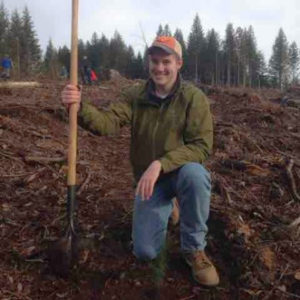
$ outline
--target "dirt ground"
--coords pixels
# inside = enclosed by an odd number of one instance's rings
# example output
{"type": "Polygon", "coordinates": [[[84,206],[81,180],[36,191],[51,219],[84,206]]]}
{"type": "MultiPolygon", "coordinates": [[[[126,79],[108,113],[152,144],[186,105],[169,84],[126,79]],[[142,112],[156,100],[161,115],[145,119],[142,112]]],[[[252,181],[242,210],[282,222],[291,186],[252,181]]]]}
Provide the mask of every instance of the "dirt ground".
{"type": "MultiPolygon", "coordinates": [[[[78,132],[78,217],[80,234],[86,237],[79,261],[68,278],[60,278],[54,275],[48,266],[46,249],[50,243],[63,235],[66,222],[65,214],[68,129],[67,116],[60,104],[60,93],[65,83],[45,81],[38,88],[0,88],[0,299],[181,299],[300,299],[300,293],[300,133],[300,109],[293,107],[281,107],[279,101],[281,94],[276,90],[247,90],[204,87],[210,99],[214,118],[215,138],[214,153],[206,164],[212,175],[213,187],[207,251],[219,270],[221,282],[217,288],[209,289],[196,285],[180,255],[179,226],[169,226],[166,267],[163,279],[159,283],[153,265],[138,262],[131,253],[132,246],[130,237],[133,196],[133,182],[129,159],[130,129],[124,126],[117,136],[97,136],[79,127],[78,132]]],[[[103,106],[118,99],[118,92],[125,86],[136,83],[123,79],[105,82],[99,87],[84,87],[83,98],[93,100],[96,105],[103,106]]]]}

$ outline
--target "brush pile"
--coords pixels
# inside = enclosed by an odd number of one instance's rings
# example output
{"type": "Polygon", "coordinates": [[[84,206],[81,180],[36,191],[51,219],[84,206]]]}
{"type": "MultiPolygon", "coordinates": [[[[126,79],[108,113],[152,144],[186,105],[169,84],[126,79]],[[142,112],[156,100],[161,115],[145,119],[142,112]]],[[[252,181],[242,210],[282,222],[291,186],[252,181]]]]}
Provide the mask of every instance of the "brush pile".
{"type": "MultiPolygon", "coordinates": [[[[81,254],[80,261],[69,279],[60,279],[53,276],[49,270],[43,252],[48,242],[60,237],[63,232],[65,219],[66,183],[68,128],[67,115],[60,103],[60,93],[65,83],[45,81],[38,87],[16,89],[4,87],[0,88],[0,271],[0,299],[200,299],[298,299],[300,294],[300,110],[293,105],[284,106],[273,99],[281,99],[283,95],[277,90],[255,90],[204,87],[210,99],[215,125],[215,140],[214,153],[206,164],[213,177],[213,189],[207,251],[219,270],[221,278],[220,287],[210,290],[195,285],[187,268],[180,257],[179,227],[169,227],[168,264],[164,278],[159,287],[153,288],[153,277],[147,265],[137,262],[131,253],[130,231],[134,189],[129,159],[130,129],[124,126],[116,137],[97,136],[79,127],[78,137],[78,193],[80,229],[86,236],[93,237],[93,243],[88,242],[81,254]]],[[[122,87],[137,83],[123,78],[106,82],[99,86],[84,87],[83,98],[92,99],[97,106],[104,106],[117,99],[122,87]]]]}

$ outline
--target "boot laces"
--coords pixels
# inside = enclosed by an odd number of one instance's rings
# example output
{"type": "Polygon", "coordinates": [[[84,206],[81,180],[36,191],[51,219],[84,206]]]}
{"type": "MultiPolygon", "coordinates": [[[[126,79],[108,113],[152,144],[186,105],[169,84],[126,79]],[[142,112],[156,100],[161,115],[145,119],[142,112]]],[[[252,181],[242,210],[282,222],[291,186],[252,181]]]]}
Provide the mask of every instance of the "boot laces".
{"type": "Polygon", "coordinates": [[[211,266],[211,264],[207,257],[206,257],[205,253],[202,252],[202,251],[198,251],[194,253],[193,252],[193,257],[195,264],[197,264],[202,270],[202,268],[206,268],[210,266],[211,266]]]}

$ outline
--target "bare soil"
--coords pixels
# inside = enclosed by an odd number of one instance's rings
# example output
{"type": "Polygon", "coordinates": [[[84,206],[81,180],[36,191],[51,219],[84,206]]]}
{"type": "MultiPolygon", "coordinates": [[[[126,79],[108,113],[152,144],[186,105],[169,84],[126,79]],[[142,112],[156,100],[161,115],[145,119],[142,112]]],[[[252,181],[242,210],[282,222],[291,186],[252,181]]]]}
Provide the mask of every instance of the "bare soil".
{"type": "MultiPolygon", "coordinates": [[[[74,268],[68,278],[59,278],[52,273],[48,265],[46,249],[50,243],[63,235],[66,222],[65,214],[68,129],[67,114],[60,104],[60,93],[65,83],[45,81],[38,88],[0,88],[0,291],[0,299],[197,299],[300,299],[300,293],[300,220],[300,162],[300,110],[293,107],[281,107],[278,100],[282,96],[278,90],[253,90],[206,87],[206,92],[211,100],[215,126],[215,140],[214,153],[205,164],[212,174],[213,187],[207,251],[220,272],[221,283],[218,287],[210,289],[199,286],[192,280],[189,270],[180,256],[179,226],[169,226],[167,264],[163,280],[158,283],[152,267],[135,259],[131,251],[131,221],[134,189],[129,157],[130,129],[124,126],[117,136],[97,136],[79,127],[78,132],[78,224],[81,235],[89,237],[83,244],[79,262],[74,268]]],[[[118,99],[118,94],[123,87],[136,83],[122,78],[117,81],[104,82],[100,87],[84,87],[83,99],[92,99],[95,104],[102,107],[118,99]]]]}

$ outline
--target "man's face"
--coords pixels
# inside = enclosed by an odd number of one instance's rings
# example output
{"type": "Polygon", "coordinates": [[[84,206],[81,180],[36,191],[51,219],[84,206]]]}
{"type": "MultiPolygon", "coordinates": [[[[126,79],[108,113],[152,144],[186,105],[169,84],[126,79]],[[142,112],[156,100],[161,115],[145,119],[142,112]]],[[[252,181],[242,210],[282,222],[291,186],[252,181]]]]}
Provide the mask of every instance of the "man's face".
{"type": "Polygon", "coordinates": [[[158,48],[149,56],[149,70],[150,76],[156,85],[163,87],[169,87],[175,83],[177,76],[178,72],[182,65],[182,60],[178,59],[174,54],[170,54],[158,48]]]}

